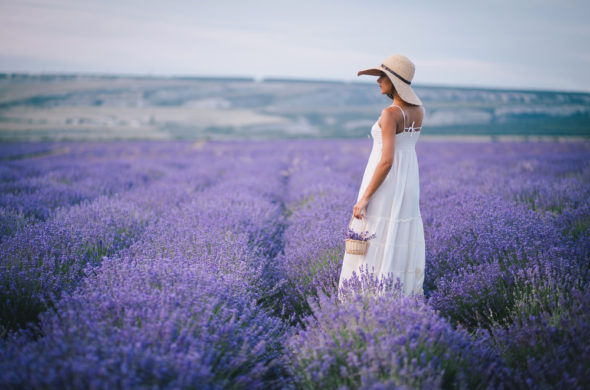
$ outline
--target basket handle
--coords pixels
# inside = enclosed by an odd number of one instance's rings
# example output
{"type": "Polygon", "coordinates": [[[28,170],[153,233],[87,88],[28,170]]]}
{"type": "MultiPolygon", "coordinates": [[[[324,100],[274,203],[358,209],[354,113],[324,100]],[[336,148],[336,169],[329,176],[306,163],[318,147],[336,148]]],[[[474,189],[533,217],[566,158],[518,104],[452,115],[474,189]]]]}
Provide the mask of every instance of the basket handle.
{"type": "MultiPolygon", "coordinates": [[[[362,227],[361,235],[364,235],[366,230],[366,220],[364,215],[362,215],[361,218],[363,224],[362,227]]],[[[348,226],[349,230],[354,219],[355,219],[354,214],[351,218],[350,222],[349,222],[348,226]]]]}

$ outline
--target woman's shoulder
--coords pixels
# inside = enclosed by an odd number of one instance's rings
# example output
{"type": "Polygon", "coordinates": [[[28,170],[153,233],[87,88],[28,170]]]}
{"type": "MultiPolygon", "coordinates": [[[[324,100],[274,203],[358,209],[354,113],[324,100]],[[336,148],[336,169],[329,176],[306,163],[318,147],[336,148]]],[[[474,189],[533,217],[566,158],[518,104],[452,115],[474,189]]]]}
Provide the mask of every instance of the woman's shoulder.
{"type": "Polygon", "coordinates": [[[382,109],[381,116],[386,115],[392,118],[397,116],[401,117],[402,113],[402,108],[396,105],[391,105],[382,109]]]}
{"type": "Polygon", "coordinates": [[[384,110],[393,110],[399,113],[401,118],[402,114],[406,117],[410,116],[411,118],[419,117],[424,118],[426,111],[423,105],[416,105],[410,104],[402,106],[393,104],[385,108],[384,110]]]}
{"type": "Polygon", "coordinates": [[[398,106],[391,105],[391,106],[386,107],[382,110],[380,118],[379,117],[378,123],[381,128],[382,129],[390,126],[395,129],[397,127],[397,123],[402,123],[403,119],[403,115],[401,111],[398,106]]]}
{"type": "Polygon", "coordinates": [[[397,122],[397,121],[402,119],[403,117],[403,113],[402,108],[396,105],[391,105],[384,108],[381,113],[381,118],[386,118],[386,120],[397,122]]]}

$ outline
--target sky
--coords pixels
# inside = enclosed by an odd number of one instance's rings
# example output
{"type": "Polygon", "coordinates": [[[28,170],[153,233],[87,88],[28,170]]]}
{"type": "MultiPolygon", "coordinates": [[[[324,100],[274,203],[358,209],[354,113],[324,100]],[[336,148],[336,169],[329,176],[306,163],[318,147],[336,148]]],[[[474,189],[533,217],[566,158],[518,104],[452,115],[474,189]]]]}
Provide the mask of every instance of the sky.
{"type": "Polygon", "coordinates": [[[373,76],[357,76],[358,70],[376,66],[392,53],[404,54],[414,62],[416,69],[413,85],[431,85],[590,92],[590,2],[564,0],[426,1],[273,0],[261,1],[196,0],[190,1],[114,0],[0,0],[0,72],[133,74],[142,75],[238,77],[266,78],[271,77],[374,82],[373,76]]]}

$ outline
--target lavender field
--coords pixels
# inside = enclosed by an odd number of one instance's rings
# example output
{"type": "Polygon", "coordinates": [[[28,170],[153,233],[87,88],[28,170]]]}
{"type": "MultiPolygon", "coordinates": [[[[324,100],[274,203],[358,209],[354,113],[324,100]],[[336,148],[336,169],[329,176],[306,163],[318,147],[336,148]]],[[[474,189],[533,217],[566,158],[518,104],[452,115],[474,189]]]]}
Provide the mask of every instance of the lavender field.
{"type": "Polygon", "coordinates": [[[420,201],[426,241],[425,299],[401,297],[394,288],[382,291],[369,274],[350,284],[346,300],[336,294],[344,247],[344,236],[370,149],[370,139],[297,139],[256,141],[139,141],[0,144],[0,388],[48,388],[349,389],[436,388],[581,389],[590,387],[590,142],[418,142],[421,191],[420,201]]]}

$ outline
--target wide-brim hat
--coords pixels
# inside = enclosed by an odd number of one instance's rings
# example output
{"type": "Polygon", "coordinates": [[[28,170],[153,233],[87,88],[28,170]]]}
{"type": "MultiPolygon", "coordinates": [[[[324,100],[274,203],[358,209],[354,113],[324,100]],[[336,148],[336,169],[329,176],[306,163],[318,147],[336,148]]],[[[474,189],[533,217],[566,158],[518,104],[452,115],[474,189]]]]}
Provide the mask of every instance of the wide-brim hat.
{"type": "Polygon", "coordinates": [[[370,75],[379,76],[383,73],[385,73],[393,83],[395,89],[402,100],[409,103],[417,105],[422,105],[422,102],[411,87],[411,82],[415,73],[415,67],[412,61],[405,56],[399,54],[395,54],[388,57],[377,67],[362,70],[358,72],[358,76],[363,74],[370,75]]]}

